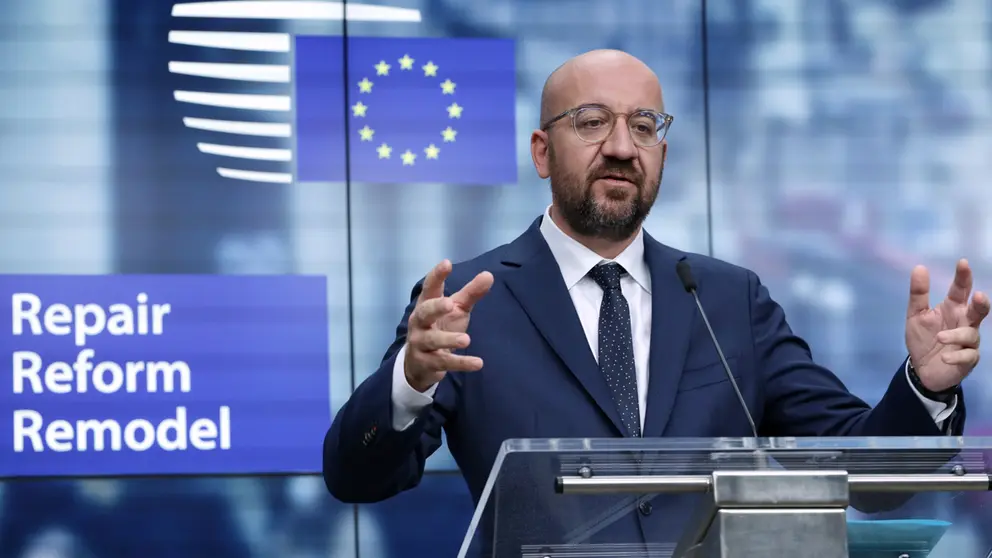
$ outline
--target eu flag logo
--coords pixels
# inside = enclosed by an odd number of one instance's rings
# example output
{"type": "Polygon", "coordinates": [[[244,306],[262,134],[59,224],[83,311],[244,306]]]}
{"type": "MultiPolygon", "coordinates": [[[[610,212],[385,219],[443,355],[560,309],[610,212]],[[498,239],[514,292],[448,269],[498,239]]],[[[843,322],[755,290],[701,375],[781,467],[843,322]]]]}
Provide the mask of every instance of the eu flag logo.
{"type": "Polygon", "coordinates": [[[295,47],[297,150],[297,177],[300,182],[350,180],[374,183],[431,182],[470,184],[516,183],[515,90],[514,46],[509,39],[400,38],[348,38],[346,68],[342,37],[297,37],[295,47]],[[345,176],[344,156],[349,156],[350,177],[345,176]],[[346,112],[344,90],[348,91],[346,112]]]}

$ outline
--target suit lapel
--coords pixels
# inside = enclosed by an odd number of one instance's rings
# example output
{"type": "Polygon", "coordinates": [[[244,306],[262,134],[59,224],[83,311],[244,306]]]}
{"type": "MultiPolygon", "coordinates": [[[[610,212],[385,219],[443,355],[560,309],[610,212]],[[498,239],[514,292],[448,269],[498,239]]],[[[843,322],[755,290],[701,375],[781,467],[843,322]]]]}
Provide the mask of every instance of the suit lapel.
{"type": "Polygon", "coordinates": [[[506,274],[505,284],[543,337],[579,382],[602,412],[608,417],[620,434],[628,436],[619,416],[608,385],[591,351],[573,303],[554,257],[540,233],[538,220],[528,231],[514,242],[503,264],[520,267],[516,271],[506,274]]]}
{"type": "Polygon", "coordinates": [[[662,436],[670,418],[688,350],[691,332],[697,318],[696,311],[691,295],[684,290],[675,271],[675,266],[685,255],[661,244],[645,234],[645,258],[651,273],[652,301],[649,361],[649,379],[646,416],[643,430],[645,438],[662,436]]]}

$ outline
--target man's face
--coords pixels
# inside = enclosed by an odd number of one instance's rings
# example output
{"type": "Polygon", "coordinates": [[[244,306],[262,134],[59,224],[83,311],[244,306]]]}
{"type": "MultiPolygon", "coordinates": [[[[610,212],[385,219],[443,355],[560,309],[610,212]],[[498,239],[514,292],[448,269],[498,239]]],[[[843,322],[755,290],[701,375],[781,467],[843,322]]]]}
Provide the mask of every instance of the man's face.
{"type": "Polygon", "coordinates": [[[613,112],[616,116],[612,131],[602,143],[589,143],[580,139],[574,131],[572,117],[562,118],[548,130],[546,156],[543,164],[535,159],[539,173],[549,176],[555,205],[567,224],[579,235],[617,241],[629,238],[636,232],[648,214],[657,196],[662,174],[666,145],[662,143],[651,147],[643,147],[634,142],[627,115],[639,109],[662,110],[660,87],[654,75],[638,65],[614,61],[613,65],[577,69],[569,74],[557,112],[583,105],[598,105],[613,112]]]}

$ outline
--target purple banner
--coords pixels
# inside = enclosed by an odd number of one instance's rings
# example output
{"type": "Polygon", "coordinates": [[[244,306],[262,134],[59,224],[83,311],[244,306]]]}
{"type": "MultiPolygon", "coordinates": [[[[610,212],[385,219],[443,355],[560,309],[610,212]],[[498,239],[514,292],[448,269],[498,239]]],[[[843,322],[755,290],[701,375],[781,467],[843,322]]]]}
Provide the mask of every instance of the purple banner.
{"type": "Polygon", "coordinates": [[[0,477],[47,476],[295,473],[320,471],[321,440],[330,420],[328,329],[326,283],[323,277],[279,276],[20,276],[0,276],[0,313],[8,318],[0,331],[2,389],[0,393],[0,477]]]}

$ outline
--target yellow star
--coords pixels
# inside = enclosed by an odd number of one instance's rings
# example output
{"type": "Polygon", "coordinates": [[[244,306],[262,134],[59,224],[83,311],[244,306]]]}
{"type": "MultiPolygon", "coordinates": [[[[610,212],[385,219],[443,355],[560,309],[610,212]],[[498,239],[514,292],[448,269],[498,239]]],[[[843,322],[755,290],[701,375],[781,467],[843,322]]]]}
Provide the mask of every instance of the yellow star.
{"type": "Polygon", "coordinates": [[[405,55],[397,61],[400,63],[401,70],[409,70],[413,69],[414,59],[407,54],[403,54],[405,55]]]}
{"type": "Polygon", "coordinates": [[[359,101],[359,102],[352,106],[353,114],[356,117],[362,117],[366,116],[367,111],[368,107],[359,101]]]}
{"type": "Polygon", "coordinates": [[[367,125],[360,129],[359,132],[362,141],[371,141],[375,132],[367,125]]]}
{"type": "Polygon", "coordinates": [[[456,84],[449,79],[447,79],[441,83],[441,86],[443,94],[454,94],[456,84]]]}
{"type": "Polygon", "coordinates": [[[457,132],[449,126],[444,130],[441,133],[445,142],[454,142],[457,132]]]}
{"type": "Polygon", "coordinates": [[[392,148],[385,143],[383,143],[376,149],[378,154],[378,159],[389,159],[391,155],[392,148]]]}
{"type": "Polygon", "coordinates": [[[426,157],[428,159],[438,159],[439,151],[441,150],[432,143],[425,149],[426,157]]]}
{"type": "Polygon", "coordinates": [[[422,67],[425,77],[437,77],[438,66],[433,63],[432,61],[428,61],[428,63],[422,67]]]}
{"type": "Polygon", "coordinates": [[[404,166],[410,166],[414,165],[414,162],[417,156],[408,149],[408,150],[401,154],[402,161],[404,166]]]}
{"type": "Polygon", "coordinates": [[[447,107],[448,115],[449,113],[449,118],[460,118],[463,111],[463,107],[462,107],[456,103],[452,103],[451,105],[447,107]]]}
{"type": "Polygon", "coordinates": [[[362,78],[364,79],[358,83],[359,89],[361,93],[371,93],[373,83],[366,78],[362,78]]]}
{"type": "Polygon", "coordinates": [[[382,60],[374,66],[376,70],[378,76],[388,76],[389,70],[392,67],[383,60],[382,60]]]}

